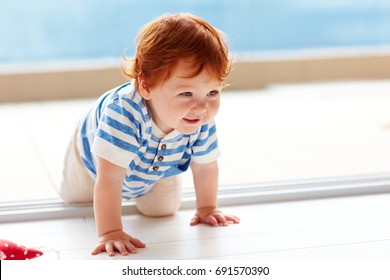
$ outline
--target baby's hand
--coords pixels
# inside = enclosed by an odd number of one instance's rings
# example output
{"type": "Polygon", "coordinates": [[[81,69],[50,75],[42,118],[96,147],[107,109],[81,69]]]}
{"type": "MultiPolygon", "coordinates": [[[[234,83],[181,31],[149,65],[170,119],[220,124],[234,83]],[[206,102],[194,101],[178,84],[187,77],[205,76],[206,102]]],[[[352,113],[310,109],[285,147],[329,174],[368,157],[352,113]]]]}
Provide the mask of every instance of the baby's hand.
{"type": "Polygon", "coordinates": [[[129,253],[133,254],[137,253],[136,247],[139,248],[144,248],[145,244],[139,240],[127,234],[121,230],[110,232],[99,237],[99,244],[91,253],[92,255],[96,255],[104,251],[106,251],[109,256],[115,256],[115,250],[119,251],[121,255],[125,256],[129,253]]]}
{"type": "Polygon", "coordinates": [[[197,209],[197,212],[192,219],[190,225],[192,226],[196,225],[200,223],[204,223],[209,224],[213,226],[227,226],[230,222],[236,224],[240,222],[239,218],[233,215],[228,215],[224,214],[220,211],[217,209],[213,207],[203,207],[205,208],[201,208],[197,209]]]}

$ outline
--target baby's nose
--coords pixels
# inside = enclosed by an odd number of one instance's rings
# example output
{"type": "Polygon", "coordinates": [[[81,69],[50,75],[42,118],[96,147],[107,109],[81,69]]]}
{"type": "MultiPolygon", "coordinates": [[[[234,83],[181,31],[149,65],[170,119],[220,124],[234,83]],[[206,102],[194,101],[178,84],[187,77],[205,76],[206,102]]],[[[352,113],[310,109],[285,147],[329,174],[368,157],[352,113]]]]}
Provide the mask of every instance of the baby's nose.
{"type": "Polygon", "coordinates": [[[206,106],[206,102],[202,101],[197,101],[195,105],[193,106],[192,111],[198,115],[202,115],[206,113],[207,108],[206,106]]]}

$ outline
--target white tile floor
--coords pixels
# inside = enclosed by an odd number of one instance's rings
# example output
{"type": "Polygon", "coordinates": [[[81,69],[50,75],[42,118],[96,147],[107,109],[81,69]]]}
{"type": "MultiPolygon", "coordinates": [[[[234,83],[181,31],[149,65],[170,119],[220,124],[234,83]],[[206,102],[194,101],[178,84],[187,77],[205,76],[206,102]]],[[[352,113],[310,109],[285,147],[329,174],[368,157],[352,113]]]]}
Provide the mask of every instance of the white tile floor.
{"type": "MultiPolygon", "coordinates": [[[[389,172],[390,151],[387,147],[390,142],[390,81],[353,81],[316,84],[273,86],[259,91],[228,93],[224,94],[218,121],[220,143],[223,155],[220,161],[221,175],[221,185],[282,180],[389,172]]],[[[368,196],[229,207],[224,209],[241,217],[243,223],[223,228],[213,228],[205,226],[188,227],[193,211],[185,210],[170,218],[152,219],[139,216],[124,216],[124,225],[127,231],[147,243],[148,248],[139,250],[139,254],[125,257],[129,259],[348,259],[390,259],[390,240],[389,195],[368,196]]],[[[71,101],[0,105],[1,132],[0,143],[0,202],[8,201],[53,198],[58,197],[54,189],[60,179],[63,154],[77,118],[90,104],[91,100],[75,100],[71,101]]],[[[88,216],[79,218],[0,224],[0,238],[7,239],[33,247],[40,247],[46,253],[41,259],[108,259],[104,253],[92,258],[89,253],[96,242],[93,220],[88,216]]],[[[188,175],[185,182],[190,185],[188,175]]]]}
{"type": "MultiPolygon", "coordinates": [[[[125,216],[123,219],[125,231],[147,243],[147,248],[139,249],[137,254],[124,257],[117,255],[111,259],[133,260],[152,259],[183,260],[196,259],[286,260],[390,260],[390,194],[280,203],[226,207],[225,211],[238,215],[242,220],[241,224],[215,228],[204,225],[190,227],[189,224],[193,211],[180,211],[176,216],[164,218],[148,218],[138,215],[125,216]]],[[[86,259],[99,260],[110,259],[106,254],[91,256],[90,252],[97,242],[94,229],[94,220],[88,216],[70,219],[39,221],[20,223],[0,224],[1,237],[43,250],[44,255],[36,260],[47,260],[52,259],[71,260],[86,259]]]]}

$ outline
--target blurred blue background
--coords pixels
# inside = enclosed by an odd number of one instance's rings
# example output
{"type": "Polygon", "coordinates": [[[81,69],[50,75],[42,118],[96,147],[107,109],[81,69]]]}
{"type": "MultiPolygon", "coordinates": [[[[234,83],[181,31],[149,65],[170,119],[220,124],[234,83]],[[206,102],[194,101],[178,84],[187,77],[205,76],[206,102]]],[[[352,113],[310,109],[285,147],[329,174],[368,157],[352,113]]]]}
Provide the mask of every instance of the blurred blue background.
{"type": "Polygon", "coordinates": [[[126,48],[126,55],[131,55],[135,50],[134,39],[141,26],[163,13],[182,12],[191,12],[205,19],[227,34],[230,48],[234,52],[277,50],[289,50],[311,48],[374,46],[390,45],[390,0],[328,0],[324,1],[308,0],[194,0],[187,1],[181,0],[49,0],[16,0],[10,1],[0,0],[0,63],[27,62],[58,60],[91,59],[112,57],[119,58],[126,48]]]}

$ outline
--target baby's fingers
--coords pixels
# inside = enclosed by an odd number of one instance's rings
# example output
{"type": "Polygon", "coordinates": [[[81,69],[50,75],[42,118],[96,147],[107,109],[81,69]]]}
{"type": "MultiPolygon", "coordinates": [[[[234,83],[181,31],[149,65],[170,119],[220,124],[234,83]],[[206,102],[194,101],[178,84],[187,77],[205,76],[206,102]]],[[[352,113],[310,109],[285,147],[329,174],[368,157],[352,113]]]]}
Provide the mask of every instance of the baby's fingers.
{"type": "Polygon", "coordinates": [[[220,226],[219,225],[223,226],[227,226],[228,224],[227,220],[223,214],[219,212],[216,212],[209,216],[213,216],[215,218],[216,222],[217,223],[212,225],[216,226],[220,226]]]}
{"type": "Polygon", "coordinates": [[[111,242],[107,242],[105,245],[105,249],[108,255],[111,256],[115,256],[114,247],[114,246],[111,242]]]}
{"type": "Polygon", "coordinates": [[[96,247],[91,253],[92,255],[96,255],[104,251],[106,251],[109,256],[113,256],[115,255],[114,248],[113,244],[110,242],[106,242],[108,243],[103,243],[96,247]]]}
{"type": "Polygon", "coordinates": [[[217,227],[215,226],[219,226],[220,222],[220,221],[218,220],[222,218],[218,215],[220,214],[215,213],[214,214],[210,214],[206,219],[206,223],[210,224],[211,225],[217,227]]]}
{"type": "Polygon", "coordinates": [[[144,248],[145,246],[146,245],[139,240],[135,238],[133,238],[129,241],[126,241],[124,244],[126,252],[130,252],[132,254],[136,254],[137,252],[136,247],[140,248],[144,248]]]}
{"type": "Polygon", "coordinates": [[[146,245],[143,242],[136,238],[131,237],[130,239],[130,243],[136,247],[141,248],[145,248],[146,245]]]}
{"type": "Polygon", "coordinates": [[[197,225],[200,221],[200,217],[196,214],[195,214],[191,221],[190,225],[192,226],[197,225]]]}
{"type": "Polygon", "coordinates": [[[238,216],[230,215],[225,215],[226,220],[229,222],[234,222],[232,223],[236,224],[240,222],[240,218],[236,217],[238,216]]]}
{"type": "MultiPolygon", "coordinates": [[[[121,255],[125,256],[128,255],[128,252],[133,253],[136,253],[136,251],[134,247],[132,245],[132,250],[130,250],[128,251],[128,246],[124,244],[120,241],[115,241],[114,244],[115,248],[119,251],[121,255]]],[[[110,253],[109,255],[111,256],[110,253]]]]}
{"type": "Polygon", "coordinates": [[[96,255],[104,251],[105,251],[105,244],[101,244],[97,246],[91,253],[92,255],[96,255]]]}

